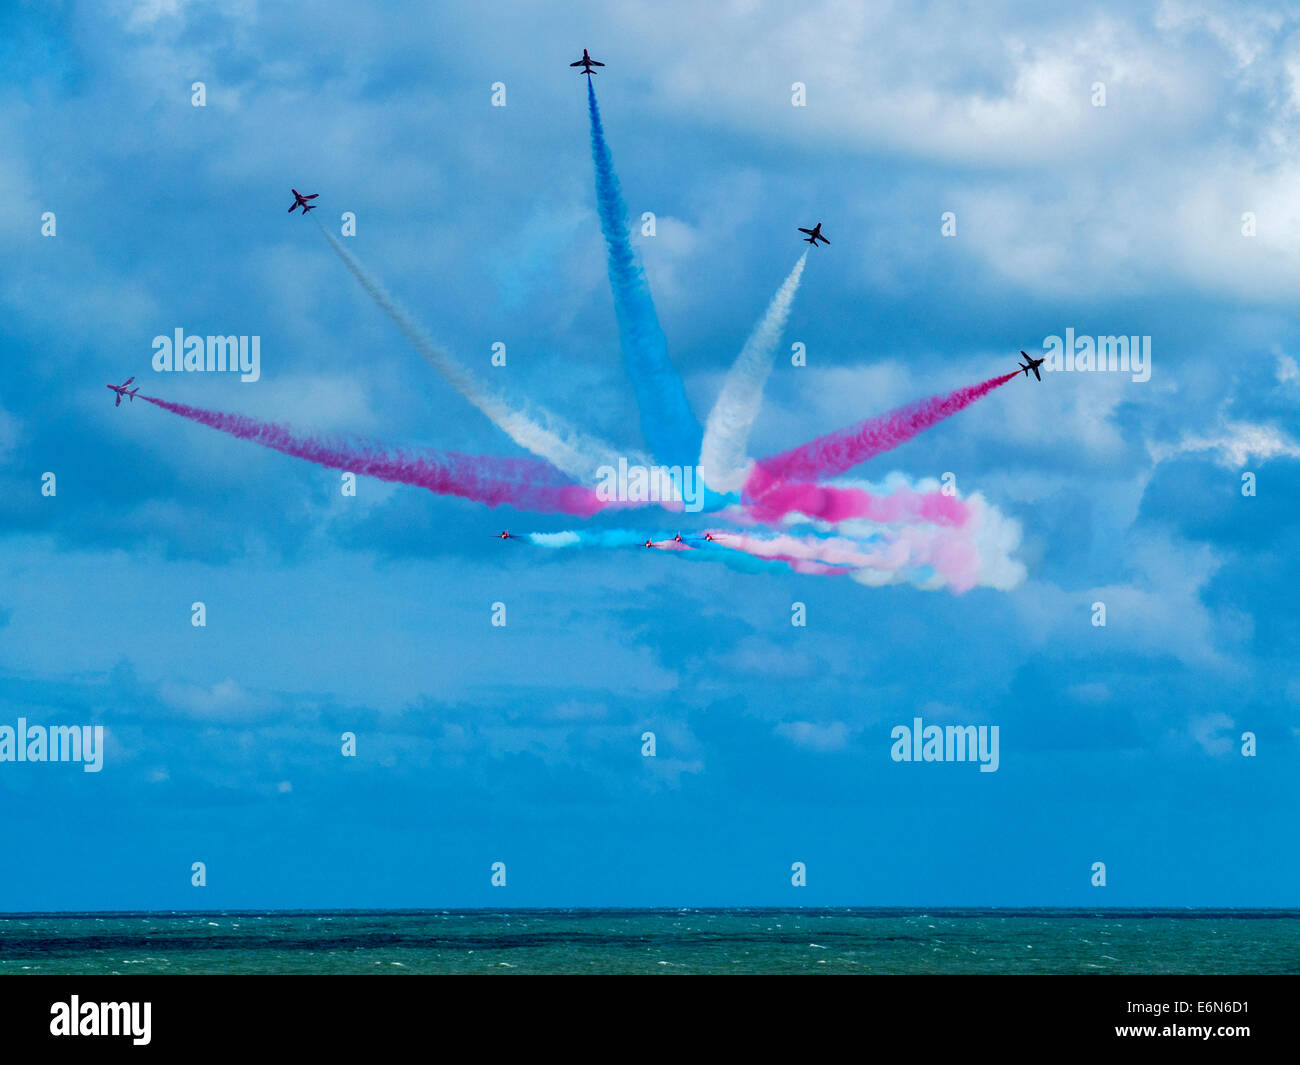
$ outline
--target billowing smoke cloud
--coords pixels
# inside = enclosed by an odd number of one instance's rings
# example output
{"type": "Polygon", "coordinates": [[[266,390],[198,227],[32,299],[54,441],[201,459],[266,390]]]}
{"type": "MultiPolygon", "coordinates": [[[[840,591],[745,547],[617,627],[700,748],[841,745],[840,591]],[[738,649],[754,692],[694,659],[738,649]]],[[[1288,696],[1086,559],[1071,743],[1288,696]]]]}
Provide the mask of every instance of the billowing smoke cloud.
{"type": "Polygon", "coordinates": [[[916,492],[904,486],[886,495],[852,486],[776,482],[760,497],[749,502],[745,510],[756,520],[773,522],[794,514],[833,523],[854,519],[865,519],[877,522],[921,521],[941,525],[960,526],[969,519],[969,509],[960,499],[937,490],[916,492]]]}
{"type": "Polygon", "coordinates": [[[695,463],[700,453],[701,429],[689,405],[682,380],[671,361],[642,266],[630,239],[626,208],[603,129],[593,87],[588,78],[589,109],[598,212],[607,248],[609,277],[614,299],[621,344],[638,405],[644,440],[655,460],[668,465],[683,466],[695,463]]]}
{"type": "Polygon", "coordinates": [[[471,456],[448,453],[430,454],[399,450],[390,451],[373,444],[333,441],[297,432],[288,426],[264,422],[242,415],[211,411],[142,395],[137,397],[172,413],[227,434],[329,468],[352,472],[386,481],[421,487],[440,495],[454,495],[491,506],[510,505],[521,509],[589,517],[604,507],[592,489],[574,484],[552,466],[534,459],[471,456]]]}
{"type": "MultiPolygon", "coordinates": [[[[870,586],[907,582],[927,591],[946,588],[958,594],[980,586],[1006,592],[1016,587],[1026,578],[1025,566],[1013,557],[1020,545],[1021,531],[1019,523],[1003,514],[977,492],[961,501],[969,517],[958,527],[908,522],[883,525],[869,521],[849,520],[834,526],[835,534],[877,544],[873,563],[854,570],[853,579],[870,586]]],[[[936,482],[928,481],[914,487],[924,494],[936,482]]],[[[891,474],[890,484],[906,484],[904,477],[891,474]]]]}
{"type": "Polygon", "coordinates": [[[828,576],[848,576],[867,586],[908,583],[924,590],[947,589],[958,595],[980,586],[1009,591],[1024,580],[1025,567],[1012,557],[1020,542],[1020,527],[977,493],[963,500],[942,493],[933,478],[912,484],[903,474],[891,474],[882,485],[856,483],[837,486],[838,490],[874,500],[875,518],[858,517],[814,522],[787,517],[804,528],[773,529],[748,517],[747,508],[735,507],[728,513],[741,527],[713,527],[680,534],[658,530],[582,530],[529,534],[528,539],[538,546],[550,548],[646,548],[675,551],[684,559],[721,561],[746,572],[789,568],[801,573],[828,576]],[[927,509],[942,499],[946,505],[940,510],[927,509]]]}
{"type": "Polygon", "coordinates": [[[536,409],[530,412],[516,410],[481,384],[459,363],[434,342],[415,321],[410,314],[360,263],[324,225],[319,227],[333,249],[366,291],[395,324],[420,355],[459,392],[518,444],[584,484],[594,479],[596,469],[603,465],[616,465],[620,455],[610,446],[568,427],[557,417],[536,409]]]}
{"type": "Polygon", "coordinates": [[[773,298],[761,320],[749,337],[726,377],[721,392],[707,419],[700,457],[701,472],[707,485],[717,493],[739,492],[745,483],[750,464],[746,451],[751,430],[761,408],[764,387],[771,370],[776,347],[789,315],[807,259],[806,251],[800,258],[773,298]]]}

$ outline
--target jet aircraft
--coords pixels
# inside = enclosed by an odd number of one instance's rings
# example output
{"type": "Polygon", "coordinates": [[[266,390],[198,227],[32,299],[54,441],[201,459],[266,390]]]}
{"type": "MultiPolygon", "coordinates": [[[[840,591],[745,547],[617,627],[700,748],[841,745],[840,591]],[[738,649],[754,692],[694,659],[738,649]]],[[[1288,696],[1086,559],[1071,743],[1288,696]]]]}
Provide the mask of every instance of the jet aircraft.
{"type": "Polygon", "coordinates": [[[830,244],[829,240],[822,235],[821,231],[822,223],[819,221],[813,229],[798,227],[799,231],[809,235],[802,239],[813,246],[817,246],[817,241],[820,240],[827,245],[830,244]]]}
{"type": "Polygon", "coordinates": [[[300,193],[295,189],[290,189],[295,198],[294,204],[288,209],[288,213],[292,213],[297,207],[302,207],[304,216],[311,210],[316,208],[318,205],[308,203],[308,201],[316,199],[319,194],[315,194],[305,195],[300,193]]]}
{"type": "Polygon", "coordinates": [[[1036,379],[1041,381],[1041,377],[1039,368],[1045,360],[1045,356],[1037,359],[1030,358],[1027,353],[1022,350],[1020,353],[1026,361],[1022,364],[1018,364],[1018,370],[1026,376],[1032,370],[1036,379]]]}
{"type": "Polygon", "coordinates": [[[585,68],[579,73],[584,73],[589,76],[597,72],[592,69],[592,67],[602,67],[606,64],[593,60],[589,55],[588,50],[584,48],[583,57],[579,60],[569,65],[572,67],[581,67],[585,68]]]}
{"type": "Polygon", "coordinates": [[[139,386],[132,390],[128,388],[134,379],[133,375],[120,385],[106,385],[108,388],[116,393],[115,407],[120,406],[121,400],[124,396],[132,400],[139,390],[139,386]]]}

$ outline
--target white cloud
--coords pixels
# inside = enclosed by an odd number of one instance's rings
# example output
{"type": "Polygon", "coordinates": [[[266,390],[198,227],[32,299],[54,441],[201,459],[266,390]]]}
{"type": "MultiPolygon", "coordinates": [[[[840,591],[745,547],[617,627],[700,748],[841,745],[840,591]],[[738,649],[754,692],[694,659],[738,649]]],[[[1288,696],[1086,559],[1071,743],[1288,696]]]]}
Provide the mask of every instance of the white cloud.
{"type": "Polygon", "coordinates": [[[823,752],[843,749],[847,744],[852,732],[845,723],[837,720],[826,724],[822,724],[806,721],[782,722],[775,726],[775,732],[797,746],[823,752]]]}
{"type": "Polygon", "coordinates": [[[1234,720],[1229,716],[1221,711],[1193,718],[1190,728],[1193,737],[1197,743],[1208,755],[1219,756],[1229,753],[1233,746],[1233,737],[1222,735],[1224,730],[1233,729],[1234,720]]]}
{"type": "Polygon", "coordinates": [[[1217,432],[1207,435],[1191,435],[1173,444],[1153,443],[1148,445],[1153,461],[1159,463],[1181,454],[1210,451],[1217,452],[1219,462],[1229,469],[1239,469],[1247,465],[1252,457],[1263,463],[1277,457],[1300,458],[1300,445],[1282,430],[1272,426],[1224,420],[1217,432]]]}
{"type": "Polygon", "coordinates": [[[275,707],[274,701],[247,691],[231,678],[209,686],[204,686],[167,680],[159,684],[158,695],[161,701],[189,716],[205,720],[224,721],[249,720],[269,714],[275,707]]]}
{"type": "Polygon", "coordinates": [[[690,110],[771,138],[833,144],[853,150],[893,149],[933,158],[1002,166],[1027,162],[1065,169],[1069,159],[1107,145],[1114,150],[1194,126],[1210,105],[1211,96],[1190,57],[1174,42],[1151,33],[1150,27],[1103,14],[1071,15],[1046,23],[1035,10],[1032,21],[1011,15],[998,24],[977,12],[947,10],[919,20],[912,9],[830,0],[791,7],[775,2],[756,4],[742,14],[734,5],[672,4],[626,15],[623,30],[636,36],[663,107],[690,110]],[[1091,85],[1105,81],[1112,107],[1093,108],[1091,85]],[[807,85],[807,107],[791,107],[791,84],[807,85]]]}
{"type": "Polygon", "coordinates": [[[1202,592],[1222,565],[1222,556],[1207,545],[1188,544],[1159,534],[1129,537],[1121,547],[1129,578],[1123,582],[1066,589],[1047,581],[1030,580],[1011,597],[1036,645],[1049,644],[1085,655],[1101,649],[1118,649],[1136,656],[1169,656],[1193,668],[1232,669],[1227,646],[1249,629],[1249,619],[1233,609],[1221,615],[1212,612],[1201,599],[1202,592]],[[1092,603],[1105,604],[1105,627],[1092,625],[1092,603]]]}

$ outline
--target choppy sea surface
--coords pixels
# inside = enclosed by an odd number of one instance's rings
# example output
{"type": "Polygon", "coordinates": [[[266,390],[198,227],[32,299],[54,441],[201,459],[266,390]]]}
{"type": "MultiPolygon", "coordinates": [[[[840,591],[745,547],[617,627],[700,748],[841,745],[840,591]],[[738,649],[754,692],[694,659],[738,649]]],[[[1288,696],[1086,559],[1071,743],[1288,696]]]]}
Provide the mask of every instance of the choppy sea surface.
{"type": "Polygon", "coordinates": [[[199,974],[232,973],[358,974],[463,973],[495,974],[844,973],[885,974],[930,973],[1005,974],[1300,973],[1300,911],[1188,910],[961,910],[831,909],[583,910],[175,912],[0,915],[0,974],[199,974]]]}

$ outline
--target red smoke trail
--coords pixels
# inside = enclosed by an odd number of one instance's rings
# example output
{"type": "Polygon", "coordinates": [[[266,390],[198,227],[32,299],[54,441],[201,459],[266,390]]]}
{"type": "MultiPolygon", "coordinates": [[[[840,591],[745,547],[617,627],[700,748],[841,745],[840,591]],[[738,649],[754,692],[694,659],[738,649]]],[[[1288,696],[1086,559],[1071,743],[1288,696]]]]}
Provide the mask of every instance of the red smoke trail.
{"type": "Polygon", "coordinates": [[[175,414],[230,435],[324,466],[388,481],[422,487],[438,494],[455,495],[491,506],[506,505],[538,512],[556,512],[588,517],[604,507],[593,490],[568,482],[556,468],[536,459],[460,455],[455,453],[420,454],[387,450],[365,443],[329,441],[298,433],[288,426],[260,421],[243,415],[215,412],[142,395],[137,397],[175,414]]]}
{"type": "Polygon", "coordinates": [[[759,500],[778,482],[811,482],[838,475],[877,455],[897,447],[934,425],[956,413],[1017,376],[1018,370],[963,388],[946,395],[921,400],[816,439],[798,447],[757,462],[746,483],[743,494],[759,500]]]}

